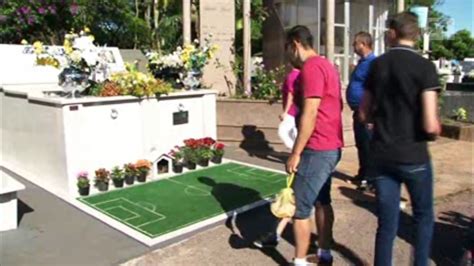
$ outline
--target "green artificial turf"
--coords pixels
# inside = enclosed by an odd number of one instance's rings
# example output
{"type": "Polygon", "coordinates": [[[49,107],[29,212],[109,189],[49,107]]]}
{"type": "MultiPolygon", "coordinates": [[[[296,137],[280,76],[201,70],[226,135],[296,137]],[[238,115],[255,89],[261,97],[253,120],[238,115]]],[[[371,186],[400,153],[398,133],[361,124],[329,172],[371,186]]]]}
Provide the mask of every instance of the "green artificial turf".
{"type": "Polygon", "coordinates": [[[229,163],[189,172],[167,179],[147,183],[87,197],[80,198],[79,200],[142,233],[150,237],[156,237],[233,210],[266,198],[278,192],[285,186],[286,178],[283,174],[251,167],[235,163],[229,163]]]}

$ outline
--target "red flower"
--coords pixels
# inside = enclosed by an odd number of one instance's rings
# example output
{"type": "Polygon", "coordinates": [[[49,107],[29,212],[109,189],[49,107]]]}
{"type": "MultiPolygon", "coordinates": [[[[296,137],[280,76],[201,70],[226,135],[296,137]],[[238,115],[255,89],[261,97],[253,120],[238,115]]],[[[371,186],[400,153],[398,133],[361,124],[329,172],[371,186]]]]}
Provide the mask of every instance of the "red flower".
{"type": "Polygon", "coordinates": [[[224,149],[225,145],[222,143],[217,143],[215,146],[215,147],[217,150],[221,150],[224,149]]]}

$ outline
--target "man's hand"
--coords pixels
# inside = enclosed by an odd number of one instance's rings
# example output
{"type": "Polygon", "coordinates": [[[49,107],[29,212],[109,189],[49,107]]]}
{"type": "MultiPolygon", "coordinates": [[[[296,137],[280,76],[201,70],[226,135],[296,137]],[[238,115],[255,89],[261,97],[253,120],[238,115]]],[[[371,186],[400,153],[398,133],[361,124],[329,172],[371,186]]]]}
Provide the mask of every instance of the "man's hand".
{"type": "Polygon", "coordinates": [[[285,113],[281,113],[279,116],[280,121],[283,121],[285,117],[287,114],[288,113],[283,112],[285,113]]]}
{"type": "Polygon", "coordinates": [[[300,162],[300,155],[292,154],[291,154],[287,161],[286,166],[286,171],[291,174],[292,173],[296,173],[300,162]]]}

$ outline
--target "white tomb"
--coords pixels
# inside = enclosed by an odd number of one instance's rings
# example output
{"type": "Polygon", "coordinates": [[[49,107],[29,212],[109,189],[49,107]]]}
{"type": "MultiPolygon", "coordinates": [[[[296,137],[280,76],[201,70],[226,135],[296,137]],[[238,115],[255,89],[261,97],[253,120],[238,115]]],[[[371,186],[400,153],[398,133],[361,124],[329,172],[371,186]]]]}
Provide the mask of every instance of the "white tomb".
{"type": "Polygon", "coordinates": [[[13,178],[9,176],[3,171],[0,170],[0,231],[12,230],[17,228],[18,219],[17,194],[18,191],[25,189],[25,186],[13,178]]]}
{"type": "MultiPolygon", "coordinates": [[[[8,45],[0,45],[0,56],[4,58],[0,64],[1,75],[0,82],[0,137],[2,138],[0,164],[36,184],[61,197],[77,196],[76,176],[79,171],[88,171],[92,180],[94,170],[104,167],[108,169],[141,159],[146,159],[153,162],[176,145],[181,145],[183,140],[187,138],[216,137],[216,91],[206,90],[175,92],[158,98],[142,99],[132,96],[63,98],[45,93],[62,90],[56,85],[58,71],[49,67],[34,66],[34,56],[22,54],[22,46],[8,45]],[[18,64],[9,67],[12,58],[18,58],[18,64]]],[[[117,64],[123,63],[117,48],[115,55],[117,64]]]]}

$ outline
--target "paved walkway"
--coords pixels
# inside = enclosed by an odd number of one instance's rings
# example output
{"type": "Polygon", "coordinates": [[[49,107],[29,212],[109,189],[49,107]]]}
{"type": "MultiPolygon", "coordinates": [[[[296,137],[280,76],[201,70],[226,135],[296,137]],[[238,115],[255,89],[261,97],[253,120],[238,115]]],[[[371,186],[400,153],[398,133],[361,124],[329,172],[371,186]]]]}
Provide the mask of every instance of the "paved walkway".
{"type": "MultiPolygon", "coordinates": [[[[249,248],[249,241],[253,240],[259,233],[269,229],[269,225],[273,219],[266,206],[239,216],[233,229],[240,234],[233,234],[229,226],[223,224],[197,234],[187,239],[162,249],[148,248],[76,209],[45,191],[19,177],[14,176],[27,186],[26,190],[19,193],[21,214],[19,229],[0,233],[0,266],[19,265],[116,265],[122,263],[126,265],[272,265],[283,264],[292,257],[293,245],[291,230],[285,231],[285,239],[276,251],[262,251],[249,248]]],[[[473,143],[443,139],[430,147],[433,155],[436,177],[436,190],[438,221],[436,225],[433,261],[439,265],[452,265],[460,256],[466,233],[473,214],[473,195],[472,191],[474,170],[473,154],[474,148],[473,143]]],[[[337,169],[339,179],[335,179],[332,193],[336,212],[335,237],[337,242],[336,265],[348,265],[369,263],[372,259],[373,241],[376,224],[372,195],[361,193],[344,180],[354,174],[357,167],[355,148],[346,148],[343,154],[343,158],[337,169]]],[[[254,152],[228,148],[228,157],[238,160],[282,170],[287,154],[283,152],[254,152]]],[[[410,250],[410,228],[406,226],[410,222],[409,215],[404,212],[401,227],[395,248],[396,260],[393,265],[408,265],[410,250]]]]}

